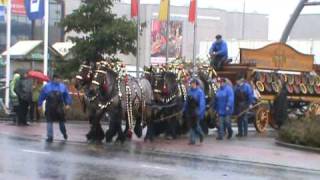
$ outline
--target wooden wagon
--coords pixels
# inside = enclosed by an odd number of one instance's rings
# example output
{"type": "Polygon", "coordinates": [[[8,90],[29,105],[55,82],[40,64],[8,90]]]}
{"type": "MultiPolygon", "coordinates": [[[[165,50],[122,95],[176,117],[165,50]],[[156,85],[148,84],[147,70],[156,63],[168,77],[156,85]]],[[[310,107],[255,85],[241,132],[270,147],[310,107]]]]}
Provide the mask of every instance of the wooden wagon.
{"type": "Polygon", "coordinates": [[[271,104],[280,90],[280,86],[286,86],[288,93],[288,102],[300,104],[298,107],[304,107],[303,111],[306,112],[318,113],[320,108],[320,78],[317,73],[319,70],[318,66],[314,65],[314,56],[300,53],[293,48],[283,43],[274,43],[259,49],[240,49],[240,63],[227,65],[220,71],[217,71],[218,76],[229,78],[234,83],[238,74],[241,73],[245,74],[248,81],[252,83],[253,87],[257,89],[261,94],[260,105],[254,109],[255,115],[254,124],[258,132],[265,132],[269,124],[274,128],[277,128],[276,124],[273,120],[271,110],[271,104]]]}

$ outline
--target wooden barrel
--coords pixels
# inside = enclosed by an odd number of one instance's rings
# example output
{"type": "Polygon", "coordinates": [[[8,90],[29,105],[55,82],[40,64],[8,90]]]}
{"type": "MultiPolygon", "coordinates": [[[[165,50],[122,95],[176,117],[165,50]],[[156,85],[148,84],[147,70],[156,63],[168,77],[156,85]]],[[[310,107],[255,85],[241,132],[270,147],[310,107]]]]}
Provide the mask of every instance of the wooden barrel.
{"type": "Polygon", "coordinates": [[[270,73],[266,73],[266,82],[268,83],[272,83],[273,79],[272,78],[272,74],[270,73]]]}
{"type": "Polygon", "coordinates": [[[294,92],[293,86],[289,84],[286,84],[286,88],[289,94],[293,94],[294,92]]]}
{"type": "Polygon", "coordinates": [[[310,84],[307,85],[308,93],[312,95],[314,94],[314,86],[310,84]]]}
{"type": "Polygon", "coordinates": [[[293,85],[294,93],[294,94],[298,94],[296,95],[300,94],[301,90],[300,92],[300,86],[296,84],[293,85]]]}
{"type": "Polygon", "coordinates": [[[293,85],[294,83],[294,75],[287,75],[288,83],[289,85],[293,85]]]}
{"type": "Polygon", "coordinates": [[[263,82],[259,81],[258,80],[255,84],[257,89],[258,89],[259,92],[264,92],[265,90],[263,82]]]}
{"type": "Polygon", "coordinates": [[[265,90],[267,93],[271,93],[273,91],[272,88],[271,84],[267,82],[264,82],[264,86],[265,90]]]}
{"type": "Polygon", "coordinates": [[[300,86],[300,92],[303,94],[307,94],[308,92],[307,88],[305,84],[302,83],[298,86],[300,86]]]}
{"type": "Polygon", "coordinates": [[[296,85],[300,85],[301,81],[301,76],[299,75],[295,75],[294,78],[294,82],[296,85]]]}

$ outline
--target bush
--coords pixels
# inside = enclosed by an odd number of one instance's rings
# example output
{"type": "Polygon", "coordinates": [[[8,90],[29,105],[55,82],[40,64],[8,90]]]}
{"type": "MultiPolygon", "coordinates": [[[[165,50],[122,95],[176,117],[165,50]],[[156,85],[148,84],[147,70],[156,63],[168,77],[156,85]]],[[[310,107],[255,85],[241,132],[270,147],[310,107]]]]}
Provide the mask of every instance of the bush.
{"type": "Polygon", "coordinates": [[[279,139],[285,142],[290,143],[307,146],[310,146],[320,148],[320,117],[305,117],[300,119],[294,120],[290,120],[280,129],[279,134],[279,139]]]}

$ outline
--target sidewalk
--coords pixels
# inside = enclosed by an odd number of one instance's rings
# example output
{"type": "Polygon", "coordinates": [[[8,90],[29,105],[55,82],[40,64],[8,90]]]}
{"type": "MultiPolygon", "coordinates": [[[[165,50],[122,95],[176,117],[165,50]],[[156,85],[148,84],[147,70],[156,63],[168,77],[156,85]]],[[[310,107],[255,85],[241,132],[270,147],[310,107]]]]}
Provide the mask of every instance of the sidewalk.
{"type": "MultiPolygon", "coordinates": [[[[300,151],[278,146],[275,143],[273,135],[274,133],[269,132],[266,134],[258,134],[254,131],[250,131],[249,137],[245,139],[239,139],[234,136],[231,140],[217,141],[216,142],[214,133],[206,137],[203,145],[189,146],[187,137],[182,137],[176,140],[166,140],[163,138],[157,138],[153,143],[145,142],[141,139],[134,137],[131,142],[126,143],[130,149],[145,152],[156,152],[167,154],[181,155],[185,156],[196,157],[211,158],[236,161],[242,162],[262,164],[270,166],[279,166],[291,168],[298,168],[300,169],[320,171],[320,154],[309,152],[300,151]]],[[[0,134],[5,135],[36,139],[46,139],[46,123],[36,123],[26,127],[19,127],[12,125],[8,122],[0,122],[0,134]]],[[[89,129],[89,124],[83,123],[77,124],[73,123],[66,125],[67,127],[69,138],[68,142],[86,144],[86,139],[85,135],[89,129]]],[[[64,140],[58,128],[58,124],[55,124],[54,131],[55,140],[64,140]]],[[[106,129],[105,125],[103,128],[106,129]]]]}

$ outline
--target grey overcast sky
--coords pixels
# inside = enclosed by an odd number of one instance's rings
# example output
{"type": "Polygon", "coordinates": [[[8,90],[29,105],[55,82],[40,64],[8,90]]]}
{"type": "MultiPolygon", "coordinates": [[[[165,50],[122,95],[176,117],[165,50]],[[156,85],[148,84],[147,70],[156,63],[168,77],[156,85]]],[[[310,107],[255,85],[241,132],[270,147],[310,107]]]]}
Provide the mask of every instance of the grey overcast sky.
{"type": "MultiPolygon", "coordinates": [[[[246,12],[255,12],[267,14],[269,15],[269,40],[277,40],[279,39],[284,28],[291,14],[300,0],[198,0],[198,8],[216,8],[223,9],[231,11],[243,11],[244,1],[246,5],[246,12]]],[[[171,0],[171,5],[184,6],[189,6],[190,0],[171,0]]],[[[315,7],[306,7],[303,11],[303,13],[320,13],[320,5],[315,7]]],[[[159,4],[160,0],[139,0],[143,4],[159,4]]],[[[122,2],[130,3],[132,0],[122,0],[122,2]]],[[[309,0],[312,1],[320,1],[320,0],[309,0]]]]}

